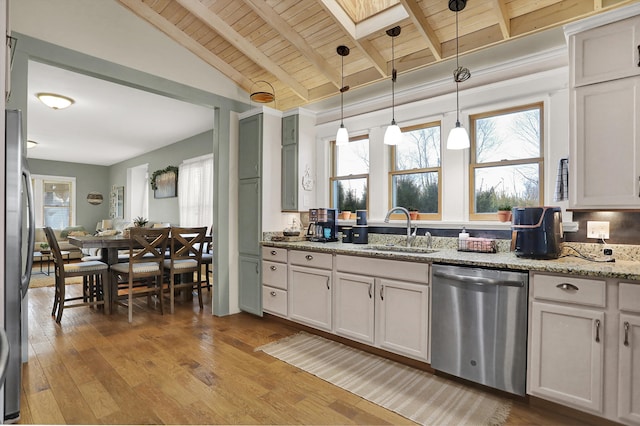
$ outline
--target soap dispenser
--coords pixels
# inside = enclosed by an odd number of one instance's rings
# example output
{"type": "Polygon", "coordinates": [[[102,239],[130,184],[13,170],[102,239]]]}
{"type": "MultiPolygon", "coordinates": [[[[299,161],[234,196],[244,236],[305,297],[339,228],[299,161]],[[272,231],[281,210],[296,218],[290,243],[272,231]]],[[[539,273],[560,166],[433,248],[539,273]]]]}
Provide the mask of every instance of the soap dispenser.
{"type": "Polygon", "coordinates": [[[460,250],[464,251],[468,249],[468,243],[469,233],[465,230],[467,229],[463,226],[462,230],[459,234],[458,239],[458,250],[460,250]]]}

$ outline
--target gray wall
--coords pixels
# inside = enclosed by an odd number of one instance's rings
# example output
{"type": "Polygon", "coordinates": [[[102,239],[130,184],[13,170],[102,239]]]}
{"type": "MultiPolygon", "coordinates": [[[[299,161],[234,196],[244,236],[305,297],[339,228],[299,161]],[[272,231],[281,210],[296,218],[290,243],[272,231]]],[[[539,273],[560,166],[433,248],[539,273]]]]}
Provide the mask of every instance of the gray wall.
{"type": "Polygon", "coordinates": [[[97,222],[101,220],[109,217],[109,193],[110,189],[109,180],[109,168],[105,166],[89,165],[65,162],[61,162],[45,160],[29,159],[28,161],[32,175],[33,174],[72,177],[76,177],[76,225],[84,226],[88,232],[94,232],[97,222]],[[104,199],[103,203],[99,205],[92,205],[88,203],[86,198],[89,192],[95,192],[102,192],[104,199]]]}
{"type": "MultiPolygon", "coordinates": [[[[114,165],[109,168],[109,181],[111,185],[125,186],[125,204],[127,198],[126,177],[128,168],[144,164],[148,164],[149,175],[158,170],[164,169],[168,166],[178,166],[184,160],[212,153],[214,133],[210,130],[187,139],[114,165]]],[[[149,222],[168,222],[175,225],[179,225],[179,210],[177,197],[160,199],[155,199],[153,192],[149,187],[149,222]]],[[[212,109],[212,125],[214,114],[212,109]]]]}

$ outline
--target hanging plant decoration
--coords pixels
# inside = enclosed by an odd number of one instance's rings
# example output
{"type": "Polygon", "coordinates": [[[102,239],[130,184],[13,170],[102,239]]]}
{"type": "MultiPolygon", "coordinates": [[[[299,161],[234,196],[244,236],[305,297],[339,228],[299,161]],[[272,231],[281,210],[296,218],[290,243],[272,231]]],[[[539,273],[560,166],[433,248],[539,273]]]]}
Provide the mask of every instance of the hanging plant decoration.
{"type": "Polygon", "coordinates": [[[150,182],[151,187],[154,191],[154,198],[160,198],[175,197],[177,192],[178,167],[174,166],[169,166],[164,169],[157,170],[151,175],[150,182]]]}

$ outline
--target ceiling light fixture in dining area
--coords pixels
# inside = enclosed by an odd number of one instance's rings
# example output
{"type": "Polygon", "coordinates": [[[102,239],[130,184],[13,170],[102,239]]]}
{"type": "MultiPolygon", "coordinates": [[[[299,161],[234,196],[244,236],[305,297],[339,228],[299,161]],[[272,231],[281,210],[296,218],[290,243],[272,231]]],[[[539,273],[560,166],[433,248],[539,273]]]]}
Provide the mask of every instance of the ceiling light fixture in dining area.
{"type": "Polygon", "coordinates": [[[463,82],[470,78],[470,73],[469,69],[459,66],[459,45],[458,22],[458,12],[464,9],[466,5],[466,0],[449,0],[449,9],[455,12],[456,20],[456,68],[453,73],[455,84],[456,82],[456,122],[455,126],[450,132],[447,141],[447,149],[465,149],[470,147],[470,143],[469,136],[465,128],[461,126],[459,119],[459,83],[463,82]]]}
{"type": "Polygon", "coordinates": [[[386,34],[391,37],[392,43],[392,80],[391,78],[392,86],[392,119],[391,123],[386,129],[384,137],[384,144],[389,145],[398,145],[402,140],[402,133],[400,127],[396,124],[395,117],[395,84],[397,77],[397,71],[395,67],[394,39],[401,33],[401,26],[397,26],[386,31],[386,34]]]}
{"type": "Polygon", "coordinates": [[[75,103],[74,99],[61,95],[53,93],[37,93],[36,96],[43,104],[55,110],[64,109],[70,106],[75,103]]]}
{"type": "Polygon", "coordinates": [[[337,132],[336,139],[336,145],[346,145],[349,141],[349,137],[348,132],[343,122],[343,98],[344,92],[349,91],[349,86],[344,86],[344,57],[349,55],[350,50],[347,46],[341,45],[337,47],[337,52],[341,57],[341,84],[340,91],[341,113],[341,121],[340,126],[337,132]]]}

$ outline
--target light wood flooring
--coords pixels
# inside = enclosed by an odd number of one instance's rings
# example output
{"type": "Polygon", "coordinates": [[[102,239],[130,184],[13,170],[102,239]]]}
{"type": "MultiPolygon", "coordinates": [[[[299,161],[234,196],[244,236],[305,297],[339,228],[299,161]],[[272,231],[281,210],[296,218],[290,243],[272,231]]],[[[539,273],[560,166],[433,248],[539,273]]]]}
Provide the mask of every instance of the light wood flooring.
{"type": "MultiPolygon", "coordinates": [[[[245,313],[216,318],[210,314],[210,302],[201,313],[196,300],[178,304],[174,315],[151,310],[141,301],[134,311],[134,324],[127,323],[126,308],[118,307],[113,315],[107,316],[92,308],[84,307],[65,310],[60,326],[50,315],[54,288],[46,287],[29,290],[29,363],[24,365],[21,424],[337,424],[414,424],[409,420],[258,351],[257,347],[295,333],[298,329],[273,319],[262,319],[245,313]]],[[[559,415],[541,408],[533,408],[515,401],[507,425],[580,425],[585,421],[559,415]]]]}

